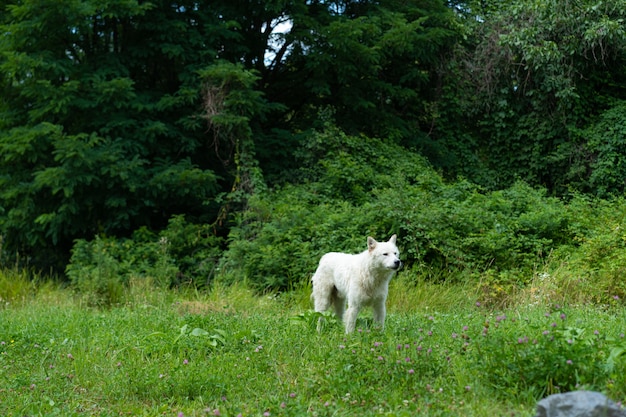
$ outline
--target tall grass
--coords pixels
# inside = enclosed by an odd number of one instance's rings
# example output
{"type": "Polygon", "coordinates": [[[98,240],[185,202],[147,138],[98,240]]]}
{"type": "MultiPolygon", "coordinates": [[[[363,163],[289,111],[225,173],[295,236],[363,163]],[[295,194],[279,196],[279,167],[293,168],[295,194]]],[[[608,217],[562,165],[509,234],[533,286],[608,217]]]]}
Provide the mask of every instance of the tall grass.
{"type": "MultiPolygon", "coordinates": [[[[120,304],[97,308],[80,295],[58,286],[36,284],[21,272],[5,271],[3,276],[17,278],[4,281],[3,300],[13,285],[11,301],[0,308],[0,382],[0,416],[112,416],[127,415],[150,416],[266,416],[337,415],[532,416],[536,399],[553,392],[584,387],[605,392],[617,401],[626,397],[625,316],[620,299],[601,307],[557,305],[547,298],[535,299],[535,292],[517,294],[519,305],[511,298],[503,310],[492,310],[479,303],[480,292],[468,286],[422,282],[402,273],[391,287],[388,320],[384,333],[373,327],[369,311],[360,316],[355,334],[344,336],[341,324],[332,321],[320,334],[315,330],[316,316],[310,309],[310,289],[305,285],[283,294],[259,296],[243,285],[215,286],[208,291],[159,289],[145,279],[130,280],[120,304]]],[[[551,286],[539,289],[549,295],[551,286]]]]}

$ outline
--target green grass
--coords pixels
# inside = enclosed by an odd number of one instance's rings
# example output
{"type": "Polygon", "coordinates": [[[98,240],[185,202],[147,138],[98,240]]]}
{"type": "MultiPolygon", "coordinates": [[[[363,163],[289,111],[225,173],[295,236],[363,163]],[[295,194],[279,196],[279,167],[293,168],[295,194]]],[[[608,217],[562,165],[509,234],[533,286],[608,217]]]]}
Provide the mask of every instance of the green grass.
{"type": "MultiPolygon", "coordinates": [[[[602,391],[616,401],[626,398],[625,316],[620,299],[610,306],[556,306],[548,300],[534,300],[535,290],[521,295],[504,310],[492,310],[476,304],[480,297],[469,287],[421,283],[411,284],[399,278],[391,288],[387,325],[384,332],[372,327],[369,311],[361,316],[354,335],[344,336],[341,325],[330,318],[320,334],[316,330],[317,315],[310,310],[309,289],[305,287],[283,295],[258,297],[243,286],[215,287],[208,293],[156,290],[147,282],[135,279],[126,291],[124,303],[106,309],[90,307],[81,295],[51,284],[27,286],[25,276],[10,278],[20,290],[0,292],[0,399],[0,416],[180,416],[263,416],[355,416],[383,415],[474,416],[533,416],[536,400],[550,393],[580,388],[602,391]]],[[[0,290],[7,275],[0,274],[0,290]]]]}

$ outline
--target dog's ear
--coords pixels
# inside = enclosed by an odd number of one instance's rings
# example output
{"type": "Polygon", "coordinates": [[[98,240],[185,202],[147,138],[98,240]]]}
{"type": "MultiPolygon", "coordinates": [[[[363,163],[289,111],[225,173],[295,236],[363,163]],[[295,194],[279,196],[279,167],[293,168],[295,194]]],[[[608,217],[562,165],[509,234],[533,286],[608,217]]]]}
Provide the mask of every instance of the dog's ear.
{"type": "Polygon", "coordinates": [[[374,238],[370,237],[367,238],[368,249],[370,252],[373,251],[377,244],[377,242],[374,238]]]}
{"type": "Polygon", "coordinates": [[[392,235],[388,242],[391,243],[395,245],[396,244],[397,236],[396,234],[392,235]]]}

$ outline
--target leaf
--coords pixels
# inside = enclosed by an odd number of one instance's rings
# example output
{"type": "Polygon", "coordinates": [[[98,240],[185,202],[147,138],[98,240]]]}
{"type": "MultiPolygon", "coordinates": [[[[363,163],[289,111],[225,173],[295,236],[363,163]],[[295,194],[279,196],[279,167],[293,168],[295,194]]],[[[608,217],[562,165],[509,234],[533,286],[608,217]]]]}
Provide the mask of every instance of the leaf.
{"type": "Polygon", "coordinates": [[[209,332],[203,329],[199,328],[194,328],[190,334],[193,336],[199,337],[200,336],[205,336],[209,335],[209,332]]]}

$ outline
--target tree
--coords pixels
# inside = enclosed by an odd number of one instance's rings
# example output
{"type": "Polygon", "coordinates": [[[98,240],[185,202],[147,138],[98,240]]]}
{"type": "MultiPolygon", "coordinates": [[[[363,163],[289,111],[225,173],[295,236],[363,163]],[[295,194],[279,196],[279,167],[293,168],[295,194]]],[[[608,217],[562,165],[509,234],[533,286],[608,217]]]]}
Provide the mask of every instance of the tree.
{"type": "Polygon", "coordinates": [[[73,240],[78,237],[90,238],[97,234],[125,235],[142,225],[157,228],[164,226],[171,215],[182,212],[208,220],[215,217],[217,206],[210,201],[220,190],[220,178],[225,174],[221,163],[211,151],[211,142],[205,133],[206,124],[201,115],[200,77],[197,70],[215,62],[218,47],[233,35],[227,22],[214,15],[200,11],[196,2],[146,2],[115,0],[104,3],[97,1],[76,1],[29,0],[3,3],[0,54],[0,197],[2,204],[0,227],[7,249],[30,257],[33,264],[62,266],[73,240]]]}
{"type": "Polygon", "coordinates": [[[619,0],[601,2],[589,1],[552,1],[518,0],[511,2],[492,1],[466,18],[467,41],[459,48],[447,74],[447,96],[435,134],[466,166],[460,169],[464,174],[493,188],[506,187],[518,178],[549,187],[553,192],[562,193],[570,187],[578,188],[588,175],[589,161],[596,158],[579,132],[614,102],[624,98],[624,76],[626,33],[623,29],[626,2],[619,0]]]}

